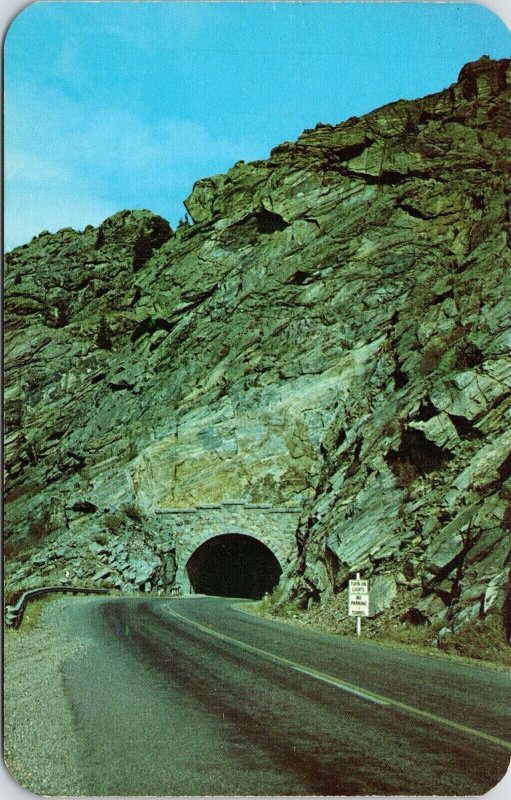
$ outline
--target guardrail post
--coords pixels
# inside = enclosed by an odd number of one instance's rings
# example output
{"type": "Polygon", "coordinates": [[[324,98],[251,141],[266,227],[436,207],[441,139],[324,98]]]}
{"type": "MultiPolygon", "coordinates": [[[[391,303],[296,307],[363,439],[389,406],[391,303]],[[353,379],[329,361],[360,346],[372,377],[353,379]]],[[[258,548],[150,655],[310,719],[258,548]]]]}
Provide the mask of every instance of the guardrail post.
{"type": "Polygon", "coordinates": [[[24,592],[20,597],[15,606],[7,605],[5,609],[5,621],[7,626],[17,628],[21,625],[24,611],[26,606],[30,600],[53,592],[78,594],[76,593],[93,594],[107,594],[109,590],[100,588],[81,587],[71,586],[57,586],[55,587],[42,587],[24,592]]]}

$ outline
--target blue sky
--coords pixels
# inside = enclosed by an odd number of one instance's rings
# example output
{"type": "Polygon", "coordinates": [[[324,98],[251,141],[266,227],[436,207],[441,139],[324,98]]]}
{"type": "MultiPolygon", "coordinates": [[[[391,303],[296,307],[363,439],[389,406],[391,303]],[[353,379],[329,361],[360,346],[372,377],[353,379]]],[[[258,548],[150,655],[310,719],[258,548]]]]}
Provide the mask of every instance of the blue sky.
{"type": "Polygon", "coordinates": [[[7,250],[29,240],[43,229],[54,231],[66,225],[81,229],[125,208],[149,208],[175,224],[184,213],[182,202],[189,194],[196,179],[228,170],[236,161],[266,158],[272,147],[321,122],[336,123],[400,98],[413,98],[442,89],[456,80],[462,64],[486,54],[496,58],[509,57],[511,36],[502,20],[478,5],[423,3],[202,3],[150,2],[131,3],[41,2],[28,7],[12,24],[5,41],[5,245],[7,250]]]}

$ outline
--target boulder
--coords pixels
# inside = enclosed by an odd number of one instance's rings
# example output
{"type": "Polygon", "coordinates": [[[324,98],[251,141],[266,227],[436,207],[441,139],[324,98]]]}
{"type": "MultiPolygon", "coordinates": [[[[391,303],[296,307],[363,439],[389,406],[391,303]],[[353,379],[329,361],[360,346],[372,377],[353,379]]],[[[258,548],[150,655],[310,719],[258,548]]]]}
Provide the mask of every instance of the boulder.
{"type": "Polygon", "coordinates": [[[369,601],[370,617],[376,616],[386,609],[390,608],[397,594],[397,585],[394,576],[390,575],[376,575],[370,582],[369,601]]]}
{"type": "Polygon", "coordinates": [[[112,574],[110,569],[106,568],[101,570],[100,570],[93,575],[92,578],[92,582],[96,583],[101,581],[108,577],[112,574]]]}
{"type": "Polygon", "coordinates": [[[431,393],[431,400],[435,407],[442,411],[465,418],[472,421],[479,418],[490,409],[492,405],[500,400],[511,392],[511,370],[507,362],[498,374],[497,379],[486,373],[474,370],[457,373],[437,386],[431,393]]]}
{"type": "Polygon", "coordinates": [[[161,565],[160,559],[156,556],[130,556],[127,565],[127,570],[134,584],[142,588],[150,581],[156,571],[161,565]]]}
{"type": "Polygon", "coordinates": [[[484,595],[483,604],[483,614],[487,614],[494,606],[498,605],[502,606],[506,596],[506,589],[509,579],[509,572],[506,570],[494,576],[489,582],[484,595]]]}
{"type": "Polygon", "coordinates": [[[471,521],[477,507],[469,507],[456,516],[455,519],[442,528],[439,533],[435,536],[425,552],[424,562],[427,569],[433,573],[438,573],[455,560],[464,551],[468,537],[466,534],[469,529],[471,521]]]}
{"type": "Polygon", "coordinates": [[[442,413],[426,421],[410,422],[409,427],[423,432],[427,439],[440,448],[445,449],[453,449],[459,442],[459,438],[457,430],[446,413],[442,413]]]}
{"type": "Polygon", "coordinates": [[[506,477],[506,464],[509,460],[511,449],[511,430],[506,430],[487,444],[483,444],[470,459],[465,467],[455,478],[452,485],[458,493],[471,487],[475,489],[481,489],[506,477]]]}

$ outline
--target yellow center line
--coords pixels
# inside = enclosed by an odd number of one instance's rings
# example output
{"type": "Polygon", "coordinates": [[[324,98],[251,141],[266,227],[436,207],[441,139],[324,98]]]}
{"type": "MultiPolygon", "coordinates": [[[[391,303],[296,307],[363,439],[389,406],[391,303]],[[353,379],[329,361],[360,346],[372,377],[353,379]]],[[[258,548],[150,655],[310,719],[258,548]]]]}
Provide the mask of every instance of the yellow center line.
{"type": "Polygon", "coordinates": [[[372,691],[314,669],[299,664],[291,660],[233,638],[229,636],[188,618],[170,609],[166,609],[166,613],[188,624],[213,637],[236,646],[289,668],[371,702],[396,709],[436,723],[489,742],[511,752],[511,743],[482,731],[470,727],[458,722],[451,720],[372,691]]]}

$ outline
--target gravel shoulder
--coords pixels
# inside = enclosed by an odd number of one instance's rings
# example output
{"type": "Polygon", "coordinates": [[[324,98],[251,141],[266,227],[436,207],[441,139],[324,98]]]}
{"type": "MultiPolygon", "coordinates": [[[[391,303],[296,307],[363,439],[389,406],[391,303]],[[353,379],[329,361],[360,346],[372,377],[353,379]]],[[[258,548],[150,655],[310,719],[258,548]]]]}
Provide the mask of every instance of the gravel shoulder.
{"type": "Polygon", "coordinates": [[[85,656],[92,644],[84,637],[78,636],[61,624],[61,612],[72,604],[85,602],[83,598],[65,597],[45,602],[33,622],[28,618],[17,631],[10,629],[4,630],[4,761],[11,775],[23,788],[40,795],[86,795],[81,782],[71,711],[66,700],[61,674],[61,664],[68,655],[80,652],[85,656]]]}

